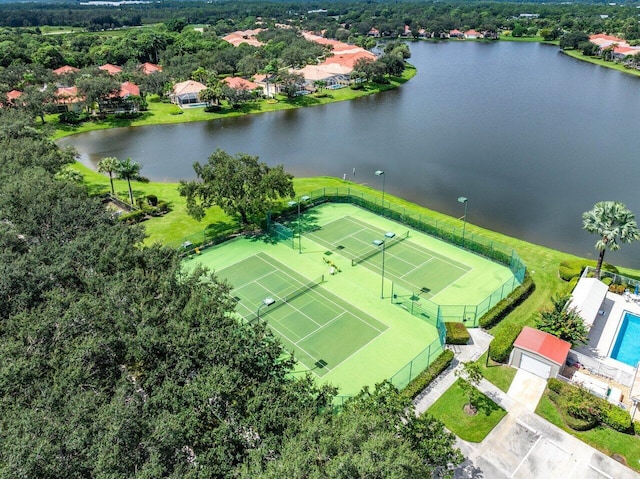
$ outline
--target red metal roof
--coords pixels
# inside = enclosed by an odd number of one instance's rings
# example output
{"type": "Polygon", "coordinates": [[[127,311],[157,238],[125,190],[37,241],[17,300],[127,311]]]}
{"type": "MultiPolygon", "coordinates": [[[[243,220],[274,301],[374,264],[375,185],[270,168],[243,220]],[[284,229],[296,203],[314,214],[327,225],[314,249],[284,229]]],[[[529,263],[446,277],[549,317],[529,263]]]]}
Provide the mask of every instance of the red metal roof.
{"type": "Polygon", "coordinates": [[[560,339],[548,333],[527,326],[526,325],[514,343],[514,347],[518,347],[523,350],[535,353],[548,359],[561,366],[566,359],[571,346],[569,342],[560,339]]]}

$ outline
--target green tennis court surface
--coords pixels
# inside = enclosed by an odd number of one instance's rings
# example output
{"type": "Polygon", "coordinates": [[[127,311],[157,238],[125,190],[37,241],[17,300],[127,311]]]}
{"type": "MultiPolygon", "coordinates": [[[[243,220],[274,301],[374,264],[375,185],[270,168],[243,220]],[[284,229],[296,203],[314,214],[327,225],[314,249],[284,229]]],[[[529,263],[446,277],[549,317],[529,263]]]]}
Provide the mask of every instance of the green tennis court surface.
{"type": "Polygon", "coordinates": [[[280,337],[288,350],[293,351],[297,360],[319,376],[323,376],[387,330],[388,326],[345,302],[322,288],[323,277],[311,282],[265,253],[259,253],[220,271],[219,275],[227,279],[234,287],[232,294],[238,302],[236,311],[248,321],[267,320],[269,325],[280,337]]]}
{"type": "Polygon", "coordinates": [[[469,266],[434,252],[411,241],[410,233],[406,228],[396,224],[392,230],[383,230],[348,215],[305,235],[310,239],[327,247],[328,251],[335,252],[352,260],[351,265],[361,265],[381,275],[384,255],[384,276],[395,284],[424,298],[430,298],[450,285],[472,269],[469,266]]]}
{"type": "Polygon", "coordinates": [[[430,304],[446,305],[450,308],[481,303],[513,276],[508,268],[411,229],[407,235],[407,227],[352,205],[330,203],[312,208],[301,215],[302,237],[298,237],[295,223],[286,225],[293,230],[296,237],[274,242],[272,238],[237,238],[208,249],[183,263],[188,270],[200,264],[209,268],[232,285],[237,312],[246,322],[265,321],[287,350],[294,353],[297,363],[294,374],[311,372],[319,382],[336,385],[341,395],[355,395],[365,386],[372,386],[387,378],[399,387],[403,387],[442,352],[430,304]],[[385,241],[384,295],[381,289],[382,248],[373,244],[374,240],[385,241]],[[385,234],[389,232],[395,233],[393,239],[385,234]]]}

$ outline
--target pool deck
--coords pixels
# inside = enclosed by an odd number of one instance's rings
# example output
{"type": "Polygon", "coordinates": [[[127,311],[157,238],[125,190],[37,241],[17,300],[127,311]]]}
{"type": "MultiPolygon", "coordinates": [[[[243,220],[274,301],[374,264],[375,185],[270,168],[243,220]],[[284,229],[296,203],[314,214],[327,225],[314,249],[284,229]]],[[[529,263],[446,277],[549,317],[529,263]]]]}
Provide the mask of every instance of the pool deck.
{"type": "MultiPolygon", "coordinates": [[[[615,344],[616,338],[626,311],[640,316],[640,304],[629,296],[607,292],[598,314],[589,332],[588,343],[581,347],[573,347],[574,350],[587,356],[599,359],[605,366],[625,372],[635,378],[633,386],[629,388],[617,385],[623,392],[625,406],[632,409],[632,398],[640,395],[640,378],[636,373],[636,368],[609,357],[615,344]]],[[[612,381],[608,380],[609,385],[613,386],[612,381]]],[[[640,416],[634,409],[636,417],[640,416]]]]}

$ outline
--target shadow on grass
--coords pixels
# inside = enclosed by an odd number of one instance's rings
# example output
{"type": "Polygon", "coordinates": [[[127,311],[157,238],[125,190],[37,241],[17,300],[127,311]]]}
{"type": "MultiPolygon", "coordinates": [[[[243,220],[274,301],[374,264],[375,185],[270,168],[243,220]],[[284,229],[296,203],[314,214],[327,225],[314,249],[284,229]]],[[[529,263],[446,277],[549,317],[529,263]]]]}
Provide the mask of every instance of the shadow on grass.
{"type": "Polygon", "coordinates": [[[502,408],[495,402],[489,397],[479,392],[474,395],[472,402],[473,406],[477,409],[478,414],[482,413],[486,416],[490,416],[494,412],[501,410],[502,408]]]}

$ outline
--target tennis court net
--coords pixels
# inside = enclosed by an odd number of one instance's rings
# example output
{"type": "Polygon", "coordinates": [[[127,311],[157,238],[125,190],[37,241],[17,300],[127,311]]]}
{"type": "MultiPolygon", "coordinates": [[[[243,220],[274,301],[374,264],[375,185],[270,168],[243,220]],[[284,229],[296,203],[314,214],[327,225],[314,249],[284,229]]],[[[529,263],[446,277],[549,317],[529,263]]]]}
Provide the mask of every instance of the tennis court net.
{"type": "Polygon", "coordinates": [[[354,266],[365,261],[378,254],[384,249],[387,250],[397,244],[403,241],[409,237],[409,229],[406,232],[400,235],[396,235],[391,238],[385,238],[384,243],[380,242],[380,246],[377,246],[366,252],[352,259],[351,263],[353,267],[354,266]]]}
{"type": "Polygon", "coordinates": [[[300,283],[292,285],[277,292],[271,292],[269,297],[265,298],[260,305],[257,312],[245,318],[248,322],[252,322],[265,315],[267,311],[272,311],[309,292],[324,282],[324,274],[319,277],[308,281],[304,283],[300,283]]]}

